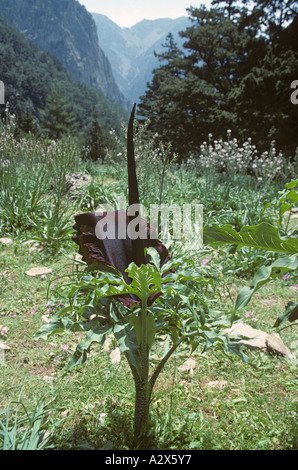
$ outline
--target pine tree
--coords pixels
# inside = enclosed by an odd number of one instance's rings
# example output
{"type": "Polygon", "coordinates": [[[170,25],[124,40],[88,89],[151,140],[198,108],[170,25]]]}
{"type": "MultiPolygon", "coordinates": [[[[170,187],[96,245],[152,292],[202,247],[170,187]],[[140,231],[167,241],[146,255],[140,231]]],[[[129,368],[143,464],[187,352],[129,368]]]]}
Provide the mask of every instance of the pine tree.
{"type": "Polygon", "coordinates": [[[98,114],[95,110],[92,117],[91,123],[87,131],[84,147],[84,158],[90,159],[94,161],[101,159],[103,163],[105,157],[106,149],[108,145],[108,139],[106,133],[99,123],[98,114]]]}
{"type": "Polygon", "coordinates": [[[199,9],[189,8],[193,25],[179,34],[186,39],[184,48],[188,50],[184,54],[178,50],[170,34],[167,39],[166,53],[158,55],[159,60],[164,63],[154,71],[152,83],[148,85],[148,89],[140,106],[140,113],[149,118],[151,130],[158,131],[162,138],[173,143],[174,150],[186,158],[187,153],[196,151],[202,141],[206,140],[210,132],[218,136],[225,134],[228,128],[233,130],[236,117],[231,102],[233,98],[231,92],[239,79],[239,71],[242,66],[242,58],[245,47],[246,33],[238,30],[237,26],[222,12],[214,9],[209,11],[204,7],[199,9]]]}
{"type": "Polygon", "coordinates": [[[15,131],[15,136],[17,137],[21,135],[22,135],[22,133],[28,134],[29,133],[36,135],[40,132],[38,126],[37,121],[32,115],[28,109],[27,108],[25,112],[20,111],[17,115],[17,125],[15,131]]]}
{"type": "Polygon", "coordinates": [[[173,142],[175,151],[183,153],[188,142],[184,127],[189,118],[183,105],[183,90],[185,89],[184,74],[180,64],[183,54],[174,40],[173,35],[169,33],[163,46],[166,51],[160,54],[154,53],[161,65],[153,71],[153,77],[152,82],[147,84],[147,89],[145,95],[141,97],[141,101],[138,108],[138,115],[150,119],[150,123],[148,129],[155,133],[158,133],[160,139],[166,142],[173,142]]]}
{"type": "Polygon", "coordinates": [[[55,84],[48,96],[45,108],[42,112],[41,122],[41,126],[45,132],[50,138],[59,139],[66,134],[72,134],[76,127],[76,118],[74,112],[73,112],[71,103],[65,98],[59,86],[55,84]]]}
{"type": "Polygon", "coordinates": [[[183,157],[199,150],[200,144],[208,139],[208,134],[212,133],[215,138],[225,138],[227,129],[231,129],[233,136],[243,141],[251,138],[260,151],[268,149],[272,140],[276,140],[276,148],[290,156],[294,156],[297,145],[297,110],[290,100],[291,82],[297,78],[298,68],[298,56],[297,35],[298,27],[297,2],[290,0],[253,0],[249,3],[245,0],[241,3],[235,0],[214,0],[214,4],[222,6],[208,10],[206,7],[188,9],[192,23],[186,30],[179,33],[185,40],[182,51],[178,51],[172,37],[168,35],[165,53],[158,55],[161,65],[153,71],[153,77],[139,107],[139,114],[150,120],[149,129],[158,133],[162,139],[173,144],[173,150],[183,157]]]}
{"type": "Polygon", "coordinates": [[[253,0],[248,11],[245,1],[241,3],[234,0],[214,0],[213,4],[226,4],[221,10],[232,9],[234,16],[232,21],[237,22],[239,28],[249,31],[252,38],[251,43],[246,46],[246,57],[245,66],[239,75],[238,86],[233,89],[234,108],[237,119],[236,124],[241,138],[251,137],[261,151],[267,150],[272,140],[275,140],[275,146],[290,158],[294,157],[297,145],[298,112],[295,106],[290,102],[290,85],[294,78],[298,76],[298,46],[297,42],[298,32],[298,9],[297,2],[290,0],[253,0]],[[258,46],[252,48],[253,43],[258,46]]]}

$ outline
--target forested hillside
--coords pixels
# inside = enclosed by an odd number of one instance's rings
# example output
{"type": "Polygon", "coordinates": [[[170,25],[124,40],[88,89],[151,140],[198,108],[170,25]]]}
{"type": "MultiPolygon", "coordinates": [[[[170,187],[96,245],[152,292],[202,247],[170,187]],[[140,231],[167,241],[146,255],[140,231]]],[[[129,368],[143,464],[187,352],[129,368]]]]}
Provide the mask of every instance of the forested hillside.
{"type": "Polygon", "coordinates": [[[298,142],[297,132],[298,124],[298,107],[291,102],[291,83],[298,78],[298,28],[297,1],[276,1],[254,0],[248,9],[247,2],[224,1],[214,0],[212,9],[190,7],[189,11],[191,22],[190,26],[180,33],[184,41],[183,49],[179,48],[170,33],[164,45],[164,52],[157,54],[161,66],[154,70],[153,77],[139,107],[139,115],[150,120],[149,130],[158,132],[163,141],[172,141],[174,150],[184,156],[197,153],[202,143],[207,140],[210,132],[215,139],[225,137],[227,130],[232,130],[232,135],[243,141],[251,137],[254,144],[262,151],[270,146],[273,139],[278,149],[283,151],[288,157],[293,158],[298,142]]]}
{"type": "MultiPolygon", "coordinates": [[[[119,131],[122,119],[126,119],[126,114],[122,107],[106,98],[101,90],[89,87],[84,84],[75,82],[69,75],[58,59],[45,51],[41,51],[14,28],[5,18],[1,16],[0,21],[0,79],[5,83],[5,96],[9,106],[10,112],[20,116],[29,115],[39,124],[44,117],[44,111],[52,98],[58,101],[61,111],[67,109],[72,122],[72,130],[79,132],[83,130],[90,124],[92,115],[95,110],[100,121],[106,129],[112,128],[119,131]]],[[[2,105],[2,114],[5,109],[2,105]]]]}
{"type": "Polygon", "coordinates": [[[0,0],[0,13],[23,34],[40,49],[44,50],[57,57],[71,76],[75,80],[101,90],[106,96],[112,100],[125,105],[126,100],[119,90],[112,73],[110,64],[98,43],[96,26],[91,14],[77,0],[0,0]]]}

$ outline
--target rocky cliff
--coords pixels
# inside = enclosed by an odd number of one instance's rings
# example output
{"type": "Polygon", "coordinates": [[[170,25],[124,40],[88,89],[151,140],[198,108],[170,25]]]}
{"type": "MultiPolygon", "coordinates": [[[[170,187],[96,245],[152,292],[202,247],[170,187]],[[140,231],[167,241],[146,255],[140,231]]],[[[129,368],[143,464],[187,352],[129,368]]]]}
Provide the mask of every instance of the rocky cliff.
{"type": "Polygon", "coordinates": [[[160,66],[158,60],[154,55],[154,51],[158,53],[164,52],[162,45],[165,41],[167,35],[171,32],[180,48],[184,41],[179,35],[179,31],[185,30],[189,25],[189,21],[188,17],[182,17],[175,19],[164,18],[155,20],[143,20],[132,27],[128,28],[122,28],[105,16],[97,13],[92,13],[94,19],[96,24],[100,47],[101,47],[111,63],[113,74],[120,89],[127,98],[132,102],[137,102],[139,97],[145,92],[147,82],[151,81],[153,69],[160,66]]]}
{"type": "Polygon", "coordinates": [[[96,26],[91,14],[76,0],[0,0],[0,14],[5,16],[16,28],[41,49],[47,51],[58,58],[73,78],[90,86],[101,89],[107,97],[119,103],[126,104],[126,100],[116,84],[109,61],[103,51],[99,46],[96,26]]]}

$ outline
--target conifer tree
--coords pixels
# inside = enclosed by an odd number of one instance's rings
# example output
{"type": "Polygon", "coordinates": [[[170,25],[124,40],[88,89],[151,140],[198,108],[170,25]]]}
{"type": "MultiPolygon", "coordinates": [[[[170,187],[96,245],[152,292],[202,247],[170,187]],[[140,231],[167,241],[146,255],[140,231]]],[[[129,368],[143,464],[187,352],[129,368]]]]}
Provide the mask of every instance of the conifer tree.
{"type": "Polygon", "coordinates": [[[98,114],[95,110],[92,116],[91,123],[87,131],[84,148],[84,158],[87,158],[96,161],[99,159],[101,159],[103,163],[105,157],[106,149],[108,145],[108,139],[106,133],[102,127],[99,122],[98,114]]]}
{"type": "Polygon", "coordinates": [[[184,131],[184,126],[188,118],[187,114],[184,115],[183,96],[183,91],[185,88],[183,77],[184,73],[180,62],[183,54],[178,47],[171,33],[169,33],[163,46],[165,50],[163,53],[155,54],[161,64],[159,68],[154,70],[152,82],[147,84],[147,89],[145,95],[141,97],[141,101],[138,108],[138,114],[149,119],[150,123],[147,129],[158,133],[160,139],[166,142],[174,142],[176,150],[183,152],[185,145],[187,145],[187,137],[184,131]]]}
{"type": "Polygon", "coordinates": [[[172,143],[173,150],[185,158],[191,153],[198,152],[201,144],[208,139],[208,134],[212,133],[215,138],[225,138],[228,128],[241,142],[251,138],[260,151],[268,149],[272,140],[276,141],[276,147],[290,157],[294,156],[297,145],[297,110],[290,100],[292,82],[297,78],[298,68],[298,56],[297,35],[298,27],[297,2],[290,0],[256,0],[239,2],[235,0],[214,0],[215,9],[189,7],[191,25],[179,34],[184,38],[183,51],[178,51],[170,35],[167,39],[166,52],[158,55],[161,65],[153,71],[153,77],[144,96],[142,96],[138,114],[150,121],[149,128],[154,132],[158,132],[162,139],[172,143]]]}
{"type": "Polygon", "coordinates": [[[22,133],[28,134],[29,133],[36,135],[39,133],[39,130],[37,121],[33,116],[27,108],[24,112],[20,111],[17,115],[17,126],[15,130],[15,136],[17,137],[21,135],[22,135],[22,133]]]}
{"type": "Polygon", "coordinates": [[[73,133],[76,126],[76,118],[71,104],[64,96],[61,90],[56,83],[48,96],[45,108],[42,112],[41,122],[41,126],[49,138],[60,139],[64,135],[73,133]]]}

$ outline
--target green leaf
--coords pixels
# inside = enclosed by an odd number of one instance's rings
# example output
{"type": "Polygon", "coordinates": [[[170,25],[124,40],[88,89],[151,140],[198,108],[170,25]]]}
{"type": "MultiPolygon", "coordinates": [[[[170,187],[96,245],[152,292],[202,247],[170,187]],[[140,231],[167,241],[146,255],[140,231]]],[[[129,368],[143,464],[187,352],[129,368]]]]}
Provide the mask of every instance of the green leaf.
{"type": "Polygon", "coordinates": [[[285,184],[285,188],[290,189],[297,187],[297,191],[298,189],[298,179],[294,180],[292,180],[288,183],[285,184]]]}
{"type": "Polygon", "coordinates": [[[285,185],[285,188],[281,191],[279,191],[277,195],[273,201],[267,203],[264,208],[264,212],[269,208],[273,208],[273,210],[279,214],[278,224],[280,228],[282,225],[282,218],[286,211],[290,211],[297,205],[298,201],[298,180],[293,180],[285,185]]]}
{"type": "Polygon", "coordinates": [[[204,243],[208,245],[217,246],[224,244],[235,244],[239,246],[248,246],[275,252],[281,252],[287,254],[294,254],[298,253],[298,238],[293,237],[291,238],[280,237],[278,229],[267,223],[262,223],[255,226],[249,226],[243,227],[241,231],[237,232],[231,225],[220,226],[216,225],[204,228],[204,243]]]}
{"type": "Polygon", "coordinates": [[[86,340],[84,342],[80,343],[82,348],[89,350],[91,345],[94,343],[103,344],[104,344],[105,338],[107,333],[109,333],[112,329],[112,327],[110,323],[106,324],[103,325],[97,322],[91,327],[86,336],[86,340]]]}
{"type": "Polygon", "coordinates": [[[85,350],[82,351],[77,347],[76,351],[74,353],[68,363],[66,368],[66,372],[67,372],[73,368],[73,367],[81,365],[87,360],[87,351],[85,350]]]}
{"type": "Polygon", "coordinates": [[[143,305],[146,305],[148,299],[150,295],[157,292],[161,292],[161,284],[162,280],[160,272],[158,272],[154,266],[150,264],[142,265],[139,267],[132,262],[126,270],[129,276],[132,280],[130,286],[132,294],[133,293],[141,300],[143,305]]]}
{"type": "MultiPolygon", "coordinates": [[[[149,311],[144,312],[144,317],[146,320],[147,340],[147,344],[149,348],[150,350],[154,342],[156,330],[155,321],[153,314],[149,311]]],[[[134,314],[131,314],[128,321],[130,325],[131,325],[135,328],[137,340],[139,345],[141,344],[142,321],[142,314],[138,315],[133,313],[134,314]]]]}
{"type": "Polygon", "coordinates": [[[293,322],[297,320],[298,318],[298,303],[295,303],[290,301],[286,306],[286,310],[279,316],[274,325],[274,327],[278,327],[279,326],[286,321],[293,322]]]}
{"type": "Polygon", "coordinates": [[[138,343],[139,344],[141,344],[141,316],[133,313],[129,316],[128,323],[133,326],[135,330],[138,343]]]}
{"type": "Polygon", "coordinates": [[[117,323],[114,327],[113,331],[116,339],[118,341],[121,352],[125,354],[130,364],[134,366],[140,375],[141,364],[138,341],[137,342],[136,332],[133,326],[127,323],[117,323]]]}
{"type": "Polygon", "coordinates": [[[267,267],[263,266],[258,270],[253,279],[250,286],[246,286],[240,290],[236,300],[235,309],[236,310],[243,308],[249,303],[253,294],[265,284],[274,279],[284,274],[288,271],[297,269],[298,263],[298,257],[295,255],[291,256],[284,256],[279,258],[275,261],[271,265],[267,267]]]}
{"type": "Polygon", "coordinates": [[[107,324],[103,325],[97,322],[92,324],[92,326],[89,330],[86,336],[86,340],[79,343],[75,351],[67,365],[66,371],[69,371],[72,367],[83,364],[86,361],[88,352],[90,351],[90,348],[93,343],[104,344],[106,334],[110,332],[112,328],[111,324],[107,324]]]}
{"type": "Polygon", "coordinates": [[[71,329],[71,328],[74,324],[74,322],[67,318],[60,318],[54,317],[51,323],[46,324],[42,325],[38,331],[36,333],[33,338],[37,340],[38,339],[43,339],[47,340],[49,336],[53,335],[54,334],[58,334],[64,332],[64,330],[71,329]]]}
{"type": "Polygon", "coordinates": [[[148,249],[147,247],[146,254],[150,256],[151,261],[150,262],[157,268],[155,269],[159,269],[160,265],[160,256],[157,250],[151,247],[149,247],[148,249]]]}

